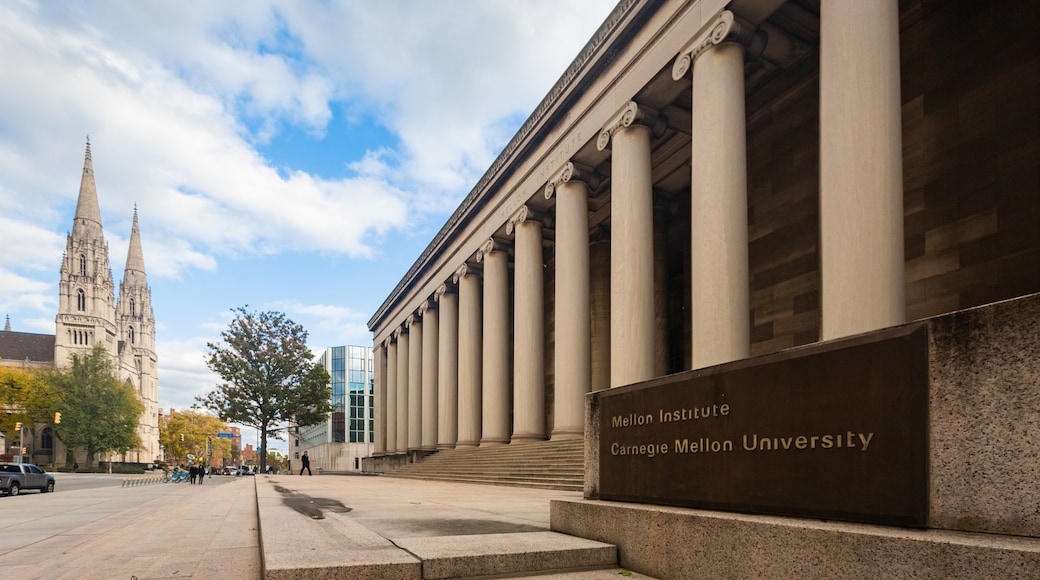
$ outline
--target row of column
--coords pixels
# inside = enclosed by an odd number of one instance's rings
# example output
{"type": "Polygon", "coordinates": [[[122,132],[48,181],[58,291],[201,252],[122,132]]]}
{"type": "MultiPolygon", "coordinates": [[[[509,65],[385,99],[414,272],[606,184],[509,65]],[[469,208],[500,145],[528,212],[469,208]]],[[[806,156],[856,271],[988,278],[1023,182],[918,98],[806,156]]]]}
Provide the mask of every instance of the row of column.
{"type": "MultiPolygon", "coordinates": [[[[511,310],[508,253],[492,239],[434,295],[440,311],[427,302],[385,342],[385,439],[385,452],[497,444],[546,438],[542,237],[541,222],[525,205],[507,222],[507,233],[515,236],[515,284],[511,310]]],[[[820,146],[821,339],[839,338],[904,322],[901,137],[899,90],[898,8],[896,0],[826,3],[821,7],[820,146]]],[[[609,368],[609,387],[618,387],[655,377],[654,245],[651,137],[664,120],[655,112],[630,101],[601,131],[596,147],[611,148],[611,196],[609,278],[609,316],[591,316],[596,294],[590,283],[591,261],[587,197],[597,178],[586,168],[568,162],[549,180],[543,195],[556,198],[555,382],[553,438],[582,436],[585,393],[590,392],[594,373],[609,368]],[[591,335],[595,320],[609,319],[609,360],[593,351],[591,335]]],[[[691,173],[691,309],[693,369],[749,357],[750,337],[744,65],[745,47],[754,34],[725,11],[677,57],[672,76],[680,81],[692,70],[691,173]]]]}

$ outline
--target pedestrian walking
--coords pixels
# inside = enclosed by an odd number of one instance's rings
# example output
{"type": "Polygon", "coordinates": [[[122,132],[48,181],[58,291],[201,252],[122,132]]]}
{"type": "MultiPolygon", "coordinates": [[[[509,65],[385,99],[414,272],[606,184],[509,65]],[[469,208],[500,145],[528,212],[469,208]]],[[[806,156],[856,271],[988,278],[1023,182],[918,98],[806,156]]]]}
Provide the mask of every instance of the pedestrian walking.
{"type": "Polygon", "coordinates": [[[302,466],[300,472],[301,477],[305,468],[310,476],[312,475],[308,453],[307,451],[304,451],[302,458],[302,466]]]}
{"type": "Polygon", "coordinates": [[[198,472],[198,484],[202,484],[203,483],[203,479],[206,473],[206,469],[204,467],[200,466],[197,468],[198,472]]]}
{"type": "Polygon", "coordinates": [[[193,485],[196,481],[198,474],[198,469],[195,465],[191,465],[189,472],[189,483],[193,485]]]}

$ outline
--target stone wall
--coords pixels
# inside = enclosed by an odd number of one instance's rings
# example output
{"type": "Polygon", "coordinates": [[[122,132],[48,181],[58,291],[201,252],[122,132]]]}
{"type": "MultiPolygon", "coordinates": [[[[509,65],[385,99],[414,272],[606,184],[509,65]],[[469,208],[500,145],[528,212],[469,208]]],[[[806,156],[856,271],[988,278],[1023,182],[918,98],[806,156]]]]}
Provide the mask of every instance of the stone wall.
{"type": "MultiPolygon", "coordinates": [[[[585,496],[593,501],[553,501],[551,509],[551,529],[618,545],[622,566],[662,578],[688,577],[694,571],[701,577],[958,577],[1034,577],[1040,568],[1040,513],[1037,509],[1036,481],[1040,481],[1040,295],[1036,294],[928,319],[928,519],[927,530],[678,508],[643,504],[597,501],[599,480],[599,406],[595,392],[587,397],[585,496]]],[[[808,352],[828,349],[829,342],[805,347],[808,352]]]]}

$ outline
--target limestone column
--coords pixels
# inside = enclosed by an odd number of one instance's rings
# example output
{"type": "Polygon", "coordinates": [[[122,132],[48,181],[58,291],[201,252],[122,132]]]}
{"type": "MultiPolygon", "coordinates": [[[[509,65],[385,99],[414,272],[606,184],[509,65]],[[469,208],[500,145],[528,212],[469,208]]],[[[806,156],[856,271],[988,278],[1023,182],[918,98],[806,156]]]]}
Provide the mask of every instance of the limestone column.
{"type": "Polygon", "coordinates": [[[824,2],[821,6],[820,78],[820,240],[821,278],[821,340],[829,340],[891,326],[905,322],[905,299],[899,37],[899,12],[897,0],[877,0],[869,2],[824,2]]]}
{"type": "Polygon", "coordinates": [[[386,453],[391,455],[397,453],[397,402],[398,364],[397,357],[398,345],[395,339],[396,331],[386,340],[387,356],[387,382],[386,397],[387,401],[386,412],[386,453]]]}
{"type": "Polygon", "coordinates": [[[384,455],[386,451],[386,413],[387,383],[386,379],[387,365],[386,347],[381,343],[374,346],[374,376],[375,386],[374,417],[375,427],[373,451],[374,456],[384,455]]]}
{"type": "Polygon", "coordinates": [[[555,246],[555,379],[553,440],[581,438],[584,432],[584,399],[592,384],[592,356],[590,287],[590,263],[588,209],[588,183],[593,179],[590,171],[585,171],[568,162],[545,186],[545,199],[556,197],[555,246]]]}
{"type": "Polygon", "coordinates": [[[422,425],[423,367],[423,330],[424,324],[418,316],[412,315],[408,321],[409,330],[408,335],[409,346],[408,405],[408,450],[419,450],[422,445],[422,425]]]}
{"type": "Polygon", "coordinates": [[[608,144],[612,146],[611,167],[611,359],[610,384],[613,388],[654,378],[655,355],[653,261],[653,208],[650,139],[652,126],[656,120],[656,114],[630,101],[601,132],[596,146],[602,151],[608,144]]]}
{"type": "Polygon", "coordinates": [[[748,264],[747,171],[744,71],[744,47],[737,42],[738,35],[747,36],[748,32],[734,21],[732,13],[724,10],[709,30],[694,42],[692,51],[681,52],[673,68],[673,77],[678,81],[692,65],[693,71],[691,145],[692,172],[691,191],[691,338],[692,364],[695,369],[748,357],[750,352],[750,320],[748,264]]]}
{"type": "Polygon", "coordinates": [[[601,225],[594,230],[590,237],[589,255],[591,288],[590,299],[591,333],[591,391],[597,391],[610,388],[610,269],[610,233],[606,226],[601,225]]]}
{"type": "Polygon", "coordinates": [[[480,443],[482,428],[482,356],[483,330],[481,284],[479,273],[472,265],[464,264],[454,273],[453,282],[459,287],[459,323],[458,334],[459,338],[458,423],[458,434],[457,447],[477,447],[480,443]]]}
{"type": "Polygon", "coordinates": [[[546,439],[545,390],[544,267],[542,248],[542,221],[525,204],[512,216],[506,226],[507,234],[515,234],[513,361],[513,424],[511,441],[523,441],[542,440],[546,439]]]}
{"type": "Polygon", "coordinates": [[[485,243],[477,257],[484,265],[483,361],[482,435],[480,446],[492,446],[506,444],[510,441],[511,377],[511,337],[509,283],[509,257],[503,246],[492,239],[485,243]]]}
{"type": "Polygon", "coordinates": [[[454,287],[445,284],[440,286],[434,295],[439,304],[438,395],[438,416],[437,449],[454,449],[458,435],[458,424],[459,344],[459,303],[457,291],[454,287]]]}
{"type": "Polygon", "coordinates": [[[409,426],[409,379],[410,337],[407,331],[407,321],[397,330],[398,336],[398,347],[397,402],[397,422],[396,451],[400,454],[407,454],[409,426]]]}
{"type": "Polygon", "coordinates": [[[439,321],[437,309],[427,300],[423,302],[418,311],[422,321],[422,370],[421,407],[422,411],[421,426],[421,450],[435,450],[437,446],[438,422],[438,379],[439,321]]]}

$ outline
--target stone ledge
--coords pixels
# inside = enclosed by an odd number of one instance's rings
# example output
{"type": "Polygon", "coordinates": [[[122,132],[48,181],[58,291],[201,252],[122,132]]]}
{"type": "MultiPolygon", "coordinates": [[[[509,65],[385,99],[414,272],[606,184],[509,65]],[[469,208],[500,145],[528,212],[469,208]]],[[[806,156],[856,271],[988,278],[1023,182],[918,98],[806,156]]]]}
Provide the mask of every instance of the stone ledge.
{"type": "Polygon", "coordinates": [[[423,563],[423,579],[434,579],[493,575],[511,573],[527,573],[593,566],[612,567],[617,566],[617,551],[615,546],[553,532],[535,532],[408,538],[396,541],[398,545],[420,558],[423,563]]]}
{"type": "Polygon", "coordinates": [[[335,513],[326,513],[319,519],[302,513],[285,500],[291,498],[307,500],[307,496],[269,483],[266,477],[257,476],[256,480],[257,502],[261,554],[265,578],[269,580],[292,579],[320,579],[349,577],[394,580],[413,580],[422,578],[422,564],[420,560],[400,549],[387,539],[361,525],[335,513]]]}
{"type": "Polygon", "coordinates": [[[1040,538],[932,530],[922,530],[729,513],[660,506],[589,500],[552,500],[550,514],[551,530],[617,545],[620,567],[661,578],[715,577],[736,578],[780,577],[795,578],[864,578],[897,577],[932,578],[1033,578],[1040,569],[1040,538]]]}

